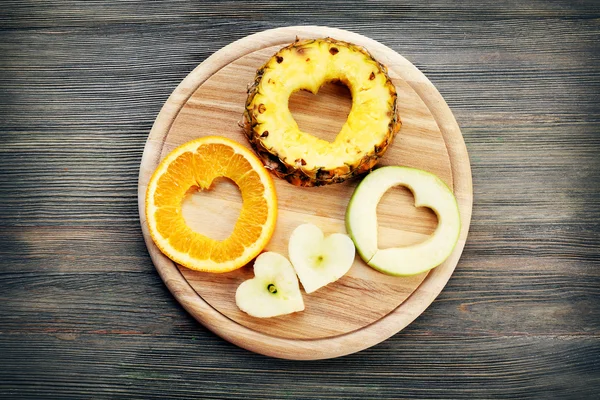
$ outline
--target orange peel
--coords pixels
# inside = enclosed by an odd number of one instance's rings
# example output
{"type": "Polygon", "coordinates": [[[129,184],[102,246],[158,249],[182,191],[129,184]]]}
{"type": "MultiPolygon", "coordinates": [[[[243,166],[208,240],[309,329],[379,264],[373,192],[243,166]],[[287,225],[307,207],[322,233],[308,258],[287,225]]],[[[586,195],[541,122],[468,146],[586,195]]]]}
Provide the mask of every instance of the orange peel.
{"type": "Polygon", "coordinates": [[[234,141],[223,137],[207,136],[184,144],[168,154],[155,170],[149,182],[146,194],[146,205],[145,212],[150,235],[161,252],[177,263],[192,270],[211,272],[228,272],[244,266],[261,252],[267,244],[273,234],[277,217],[277,201],[275,188],[271,176],[262,163],[249,149],[234,141]],[[219,241],[191,229],[186,223],[182,214],[182,201],[190,190],[208,190],[216,178],[227,177],[239,187],[243,203],[239,218],[236,222],[232,234],[226,239],[219,241]]]}

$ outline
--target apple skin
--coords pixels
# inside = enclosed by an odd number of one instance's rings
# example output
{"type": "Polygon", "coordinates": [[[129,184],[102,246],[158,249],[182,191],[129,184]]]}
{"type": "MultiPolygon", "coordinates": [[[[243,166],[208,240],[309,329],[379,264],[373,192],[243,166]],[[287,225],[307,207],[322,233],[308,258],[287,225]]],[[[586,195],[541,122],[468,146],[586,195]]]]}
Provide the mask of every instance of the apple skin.
{"type": "Polygon", "coordinates": [[[386,166],[375,170],[365,177],[355,190],[349,202],[346,213],[346,228],[356,247],[358,253],[367,264],[378,271],[395,276],[410,276],[422,273],[436,267],[449,257],[458,241],[461,225],[459,210],[455,196],[446,184],[435,175],[419,169],[397,166],[386,166]],[[383,249],[378,249],[377,238],[378,230],[377,206],[384,193],[391,188],[399,185],[404,186],[411,190],[415,199],[415,207],[428,207],[436,213],[438,220],[438,226],[432,235],[423,242],[411,246],[383,249]]]}

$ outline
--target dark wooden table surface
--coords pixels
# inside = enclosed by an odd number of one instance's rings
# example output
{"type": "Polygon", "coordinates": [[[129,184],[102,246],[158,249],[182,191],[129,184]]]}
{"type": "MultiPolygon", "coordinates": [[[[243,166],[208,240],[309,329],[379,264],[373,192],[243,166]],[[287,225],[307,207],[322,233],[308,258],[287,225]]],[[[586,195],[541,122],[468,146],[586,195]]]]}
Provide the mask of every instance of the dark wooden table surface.
{"type": "Polygon", "coordinates": [[[598,398],[600,387],[600,7],[597,1],[389,1],[282,2],[82,1],[2,1],[0,24],[0,398],[315,398],[598,398]],[[221,47],[246,35],[274,27],[299,24],[324,25],[349,29],[380,41],[408,58],[432,80],[449,104],[461,126],[471,157],[475,197],[470,236],[457,270],[437,300],[411,326],[376,347],[343,358],[314,362],[297,362],[267,358],[236,347],[212,334],[188,315],[166,289],[151,263],[140,232],[137,204],[138,169],[145,141],[154,119],[170,93],[189,71],[221,47]]]}

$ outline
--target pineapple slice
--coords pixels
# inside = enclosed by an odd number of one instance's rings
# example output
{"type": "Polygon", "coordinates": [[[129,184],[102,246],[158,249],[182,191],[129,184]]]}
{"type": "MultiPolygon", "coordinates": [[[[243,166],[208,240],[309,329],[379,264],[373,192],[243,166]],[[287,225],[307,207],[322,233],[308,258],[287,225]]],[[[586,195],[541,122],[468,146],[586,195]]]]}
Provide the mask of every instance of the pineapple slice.
{"type": "Polygon", "coordinates": [[[244,117],[244,130],[251,144],[268,169],[272,170],[277,176],[297,186],[317,186],[340,182],[370,170],[387,149],[401,125],[397,110],[397,96],[395,87],[388,75],[386,67],[378,62],[363,48],[349,43],[327,38],[312,40],[298,40],[280,50],[257,71],[255,80],[249,88],[244,117]],[[288,107],[288,100],[293,92],[304,89],[316,94],[319,88],[326,82],[341,82],[349,88],[353,104],[347,120],[333,142],[328,142],[300,130],[288,107]]]}

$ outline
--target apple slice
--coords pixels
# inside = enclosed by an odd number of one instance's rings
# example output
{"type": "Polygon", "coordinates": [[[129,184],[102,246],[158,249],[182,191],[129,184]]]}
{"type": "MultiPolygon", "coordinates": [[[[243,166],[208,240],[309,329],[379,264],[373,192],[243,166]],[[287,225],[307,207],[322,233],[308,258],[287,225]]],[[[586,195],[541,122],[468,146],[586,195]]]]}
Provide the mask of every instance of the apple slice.
{"type": "Polygon", "coordinates": [[[297,277],[291,264],[284,256],[273,252],[266,252],[257,257],[254,264],[254,278],[241,283],[237,289],[235,297],[237,306],[244,312],[254,317],[265,318],[283,315],[304,310],[304,304],[297,277]]]}
{"type": "Polygon", "coordinates": [[[346,235],[339,233],[335,233],[325,237],[320,228],[312,224],[304,224],[297,227],[293,232],[290,238],[288,248],[290,260],[306,292],[311,293],[322,287],[339,279],[349,270],[353,263],[355,256],[355,247],[353,241],[346,235]]]}
{"type": "Polygon", "coordinates": [[[360,255],[368,265],[384,273],[399,276],[409,276],[427,271],[441,264],[452,252],[458,240],[461,224],[457,202],[451,190],[435,175],[419,169],[396,166],[387,166],[375,170],[365,177],[355,190],[350,200],[346,213],[346,227],[360,255]],[[438,216],[438,226],[432,235],[425,241],[411,246],[383,249],[379,249],[377,239],[378,235],[377,206],[384,193],[392,187],[397,185],[405,186],[412,191],[415,199],[415,207],[430,207],[438,216]]]}

